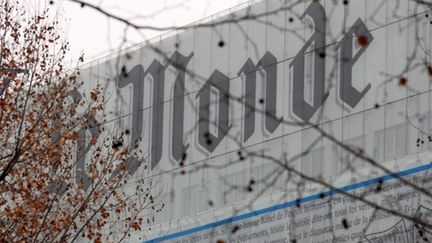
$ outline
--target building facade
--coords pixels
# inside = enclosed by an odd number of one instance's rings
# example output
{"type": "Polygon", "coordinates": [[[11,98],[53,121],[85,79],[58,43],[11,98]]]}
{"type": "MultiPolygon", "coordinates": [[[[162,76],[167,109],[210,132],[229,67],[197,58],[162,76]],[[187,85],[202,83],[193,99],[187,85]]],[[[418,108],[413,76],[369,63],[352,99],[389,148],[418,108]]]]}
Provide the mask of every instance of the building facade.
{"type": "Polygon", "coordinates": [[[431,187],[431,80],[432,76],[431,55],[431,9],[415,1],[372,0],[330,1],[291,1],[271,0],[247,3],[191,25],[186,29],[172,32],[131,49],[122,51],[88,64],[80,73],[88,91],[98,83],[106,89],[106,126],[113,130],[128,130],[123,139],[130,146],[139,140],[140,152],[132,155],[128,168],[131,178],[123,191],[133,193],[136,183],[141,180],[151,181],[156,203],[143,213],[148,225],[132,237],[133,241],[156,242],[418,242],[432,236],[432,232],[427,229],[421,234],[409,216],[425,219],[432,218],[432,198],[407,182],[427,189],[431,187]],[[389,211],[402,213],[398,217],[389,211]]]}

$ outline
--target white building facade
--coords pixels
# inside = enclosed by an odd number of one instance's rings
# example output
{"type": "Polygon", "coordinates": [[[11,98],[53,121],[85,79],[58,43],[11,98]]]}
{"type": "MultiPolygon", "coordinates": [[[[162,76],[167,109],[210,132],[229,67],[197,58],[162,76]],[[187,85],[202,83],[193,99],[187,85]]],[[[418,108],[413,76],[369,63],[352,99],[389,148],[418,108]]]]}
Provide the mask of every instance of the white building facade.
{"type": "Polygon", "coordinates": [[[194,24],[187,29],[169,33],[131,50],[125,50],[91,63],[80,72],[88,91],[98,83],[106,87],[107,126],[114,130],[123,129],[131,131],[125,135],[125,144],[141,138],[139,154],[134,154],[128,169],[132,176],[124,190],[132,193],[138,180],[152,181],[156,206],[143,213],[148,222],[132,241],[141,242],[421,242],[427,237],[432,241],[432,229],[420,234],[412,221],[352,198],[349,194],[405,215],[432,218],[432,198],[402,182],[400,178],[426,189],[431,188],[431,110],[432,50],[431,12],[428,6],[411,1],[382,0],[318,1],[291,1],[272,0],[247,3],[194,24]],[[358,157],[373,158],[372,163],[358,157]]]}

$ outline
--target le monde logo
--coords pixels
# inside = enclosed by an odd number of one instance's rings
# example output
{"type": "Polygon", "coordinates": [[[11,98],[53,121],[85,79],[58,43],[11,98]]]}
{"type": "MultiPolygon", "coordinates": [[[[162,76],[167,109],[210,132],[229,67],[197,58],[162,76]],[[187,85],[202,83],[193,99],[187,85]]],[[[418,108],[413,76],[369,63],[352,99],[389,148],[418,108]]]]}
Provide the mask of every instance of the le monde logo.
{"type": "MultiPolygon", "coordinates": [[[[132,94],[132,117],[130,147],[138,141],[142,133],[143,127],[143,112],[144,80],[147,75],[151,75],[153,82],[152,96],[151,147],[150,154],[151,168],[155,167],[161,159],[162,155],[163,130],[164,108],[165,71],[170,65],[178,70],[174,84],[174,88],[172,116],[172,137],[170,154],[174,160],[180,161],[184,153],[188,150],[189,144],[184,144],[184,126],[185,72],[194,54],[193,52],[187,56],[175,51],[165,65],[154,59],[146,69],[141,65],[137,65],[124,75],[117,78],[117,85],[121,89],[131,85],[133,89],[132,94]]],[[[301,19],[308,17],[313,21],[313,33],[290,63],[292,71],[292,79],[291,110],[294,116],[303,121],[308,121],[330,95],[325,91],[326,15],[324,8],[319,2],[315,1],[310,4],[301,17],[301,19]],[[304,94],[305,84],[305,56],[309,49],[313,49],[313,85],[312,104],[305,100],[304,94]]],[[[198,111],[198,143],[202,148],[210,153],[214,151],[232,127],[229,123],[229,106],[230,82],[229,77],[218,70],[214,70],[197,94],[196,98],[199,102],[198,111]],[[213,134],[210,128],[210,105],[217,108],[217,133],[213,134]],[[218,91],[218,98],[216,104],[210,101],[211,89],[218,91]]],[[[265,74],[265,111],[264,129],[270,134],[274,132],[280,124],[282,117],[276,116],[277,66],[278,61],[272,53],[267,52],[256,64],[249,58],[239,70],[237,75],[245,75],[245,102],[243,134],[243,143],[253,135],[255,128],[256,78],[258,69],[262,69],[265,74]]],[[[372,86],[368,84],[361,90],[357,90],[352,83],[352,67],[374,39],[361,19],[357,20],[337,44],[338,48],[339,72],[339,98],[344,105],[354,108],[372,86]],[[359,40],[360,47],[354,55],[353,50],[353,38],[359,40]]],[[[133,175],[140,165],[142,159],[131,156],[128,162],[127,171],[133,175]]],[[[79,172],[76,179],[88,186],[86,173],[79,172]]],[[[78,165],[83,172],[85,163],[83,159],[78,165]]]]}

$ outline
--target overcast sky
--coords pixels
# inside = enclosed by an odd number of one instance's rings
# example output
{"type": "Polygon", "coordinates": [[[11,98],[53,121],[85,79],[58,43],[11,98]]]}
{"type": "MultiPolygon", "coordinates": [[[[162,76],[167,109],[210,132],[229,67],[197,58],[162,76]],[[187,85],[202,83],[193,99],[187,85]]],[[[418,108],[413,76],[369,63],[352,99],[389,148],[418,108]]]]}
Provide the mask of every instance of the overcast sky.
{"type": "MultiPolygon", "coordinates": [[[[134,0],[84,0],[90,3],[95,4],[110,12],[138,23],[163,27],[166,26],[176,26],[188,24],[237,5],[246,2],[245,0],[134,0]]],[[[58,17],[64,21],[65,27],[65,34],[70,44],[71,49],[70,58],[77,60],[81,53],[84,53],[86,62],[109,53],[118,49],[119,45],[124,37],[125,25],[108,18],[94,10],[87,7],[82,8],[81,6],[68,0],[54,0],[54,5],[58,12],[58,17]]],[[[128,41],[127,45],[131,45],[142,42],[147,38],[155,37],[161,34],[154,31],[144,30],[139,33],[132,29],[129,29],[126,36],[128,41]]],[[[45,5],[49,5],[48,0],[30,0],[32,5],[28,7],[40,8],[45,5]]]]}

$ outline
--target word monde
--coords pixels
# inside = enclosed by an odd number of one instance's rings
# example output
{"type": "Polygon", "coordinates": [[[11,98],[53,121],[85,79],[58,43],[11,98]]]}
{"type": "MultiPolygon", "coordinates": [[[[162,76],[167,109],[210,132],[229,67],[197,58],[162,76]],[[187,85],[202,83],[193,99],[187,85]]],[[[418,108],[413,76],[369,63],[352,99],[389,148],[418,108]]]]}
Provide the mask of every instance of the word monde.
{"type": "MultiPolygon", "coordinates": [[[[162,153],[163,127],[160,121],[164,120],[164,106],[165,72],[170,65],[178,71],[175,77],[172,116],[172,137],[170,154],[174,160],[180,161],[190,145],[184,143],[184,123],[185,73],[194,54],[193,52],[187,56],[175,51],[165,65],[155,59],[146,69],[141,65],[137,65],[116,79],[117,84],[120,89],[132,85],[132,112],[130,148],[139,140],[143,129],[143,112],[144,80],[147,75],[151,75],[153,80],[152,91],[152,108],[150,161],[153,169],[161,159],[162,153]]],[[[290,63],[293,75],[291,100],[292,112],[299,120],[306,122],[311,118],[327,98],[329,94],[325,90],[325,60],[324,56],[326,52],[326,14],[324,8],[318,1],[313,1],[300,18],[310,17],[313,22],[313,33],[290,63]],[[313,87],[312,104],[306,101],[304,96],[305,70],[305,53],[313,47],[313,87]]],[[[210,153],[214,151],[227,134],[231,127],[229,123],[230,83],[229,77],[216,69],[208,78],[197,94],[198,107],[198,143],[202,148],[210,153]],[[217,130],[214,134],[210,128],[210,106],[214,106],[217,114],[217,130]],[[215,89],[219,92],[217,102],[210,103],[211,89],[215,89]]],[[[277,70],[278,61],[272,53],[267,52],[256,64],[249,58],[237,73],[245,76],[245,106],[244,113],[243,142],[247,141],[254,133],[255,125],[256,82],[258,69],[265,72],[265,110],[264,129],[270,134],[274,132],[280,124],[282,118],[276,116],[277,70]]],[[[370,88],[370,83],[361,92],[352,86],[352,67],[368,46],[372,42],[373,38],[362,20],[358,19],[338,43],[339,77],[339,98],[346,106],[354,108],[370,88]],[[353,56],[353,37],[358,39],[361,47],[353,56]]],[[[128,168],[129,173],[133,174],[139,166],[142,159],[132,157],[129,161],[128,168]]]]}

